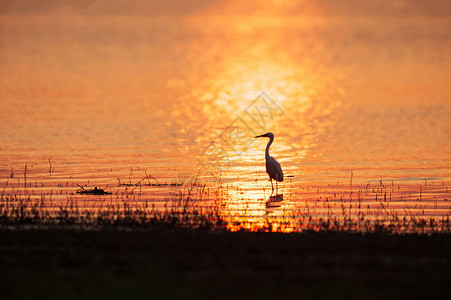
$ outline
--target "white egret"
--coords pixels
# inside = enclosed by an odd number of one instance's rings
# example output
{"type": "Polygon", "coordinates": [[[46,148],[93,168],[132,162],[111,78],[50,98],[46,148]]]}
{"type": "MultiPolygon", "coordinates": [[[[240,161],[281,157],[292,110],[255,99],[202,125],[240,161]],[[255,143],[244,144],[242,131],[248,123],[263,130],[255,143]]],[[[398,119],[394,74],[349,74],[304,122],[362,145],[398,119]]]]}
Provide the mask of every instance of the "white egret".
{"type": "Polygon", "coordinates": [[[276,195],[277,193],[277,182],[282,182],[284,177],[282,169],[280,165],[274,158],[269,155],[269,148],[273,142],[274,138],[274,134],[270,132],[268,132],[265,134],[254,137],[256,138],[263,137],[267,137],[270,139],[266,147],[265,153],[266,167],[266,171],[268,174],[270,178],[272,189],[273,192],[274,190],[272,179],[276,180],[276,195]]]}

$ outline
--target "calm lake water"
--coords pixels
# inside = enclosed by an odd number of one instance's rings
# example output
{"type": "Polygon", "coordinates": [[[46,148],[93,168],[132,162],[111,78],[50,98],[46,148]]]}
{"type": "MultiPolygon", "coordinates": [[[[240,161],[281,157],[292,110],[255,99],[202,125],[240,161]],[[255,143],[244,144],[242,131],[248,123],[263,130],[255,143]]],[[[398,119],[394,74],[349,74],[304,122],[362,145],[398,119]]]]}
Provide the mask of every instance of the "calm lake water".
{"type": "MultiPolygon", "coordinates": [[[[418,200],[422,185],[422,200],[432,201],[427,214],[445,216],[450,214],[451,156],[451,5],[445,1],[372,1],[364,3],[342,0],[338,1],[279,1],[267,2],[211,1],[182,4],[133,1],[112,6],[102,1],[75,3],[71,5],[37,3],[30,7],[19,1],[0,5],[0,183],[7,194],[24,179],[25,165],[28,182],[34,183],[34,195],[58,191],[82,201],[83,197],[74,194],[78,186],[99,187],[116,193],[126,183],[136,183],[146,176],[153,176],[152,182],[186,184],[196,180],[213,188],[219,185],[228,195],[223,210],[227,215],[267,217],[270,184],[264,168],[264,150],[267,140],[252,137],[270,131],[276,135],[270,152],[282,165],[287,180],[278,186],[285,199],[270,209],[271,214],[289,216],[291,211],[301,211],[311,201],[323,200],[333,193],[353,202],[351,191],[391,186],[395,198],[392,209],[401,214],[406,213],[406,207],[419,210],[408,213],[420,214],[421,208],[397,203],[406,199],[418,200]]],[[[148,186],[141,189],[141,198],[159,202],[184,186],[148,186]]],[[[327,210],[317,210],[316,215],[327,216],[327,210]]]]}

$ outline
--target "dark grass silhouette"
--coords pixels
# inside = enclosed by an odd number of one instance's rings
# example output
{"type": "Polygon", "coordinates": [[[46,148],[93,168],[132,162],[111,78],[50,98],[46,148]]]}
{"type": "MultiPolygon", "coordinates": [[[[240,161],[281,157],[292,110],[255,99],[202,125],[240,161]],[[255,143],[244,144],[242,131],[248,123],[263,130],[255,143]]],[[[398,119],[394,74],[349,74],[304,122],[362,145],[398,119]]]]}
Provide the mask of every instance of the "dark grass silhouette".
{"type": "Polygon", "coordinates": [[[5,299],[55,298],[66,299],[95,298],[122,299],[141,296],[162,299],[188,299],[211,298],[219,299],[242,298],[269,298],[398,299],[439,298],[447,299],[451,291],[449,284],[451,278],[449,254],[451,239],[450,234],[415,235],[351,234],[340,232],[311,232],[299,234],[240,232],[216,232],[185,229],[142,227],[138,230],[123,230],[118,227],[96,230],[47,229],[43,230],[0,230],[0,288],[5,299]]]}
{"type": "Polygon", "coordinates": [[[132,190],[124,190],[113,198],[111,193],[98,188],[88,189],[78,189],[86,195],[97,195],[96,204],[91,207],[79,206],[82,201],[68,197],[66,201],[53,201],[42,194],[38,198],[27,193],[22,193],[17,191],[7,194],[3,192],[0,196],[0,226],[19,226],[50,227],[77,226],[85,228],[97,228],[114,226],[187,228],[194,229],[214,230],[269,231],[284,231],[291,226],[296,226],[295,231],[353,232],[358,233],[414,234],[451,233],[451,223],[449,215],[433,217],[409,213],[401,216],[397,213],[388,209],[389,203],[385,197],[379,197],[384,191],[377,191],[373,204],[375,208],[371,210],[359,207],[363,201],[360,197],[356,202],[346,202],[342,199],[319,199],[311,204],[308,208],[293,212],[291,219],[267,218],[264,225],[258,226],[248,226],[246,217],[238,216],[232,217],[226,213],[220,213],[221,201],[228,197],[227,193],[212,192],[218,197],[217,202],[206,207],[199,204],[207,192],[204,186],[194,183],[185,187],[166,201],[164,207],[155,208],[155,203],[134,199],[132,190]],[[331,212],[331,204],[336,208],[335,213],[331,212]],[[325,208],[329,210],[324,214],[325,208]],[[365,212],[371,212],[366,216],[365,212]]]}
{"type": "MultiPolygon", "coordinates": [[[[96,194],[98,206],[79,206],[80,202],[68,197],[66,201],[51,201],[45,194],[39,197],[19,188],[7,194],[4,189],[0,197],[0,289],[6,299],[53,298],[65,299],[98,298],[121,299],[142,296],[161,299],[238,298],[382,298],[386,299],[413,298],[449,298],[451,281],[449,253],[451,240],[449,216],[432,218],[406,213],[402,218],[386,209],[389,196],[383,189],[375,191],[377,214],[371,218],[362,212],[352,215],[350,205],[364,204],[364,198],[348,204],[337,195],[324,199],[319,197],[306,211],[302,210],[293,216],[302,233],[273,233],[284,222],[268,220],[265,225],[251,229],[261,232],[246,232],[245,218],[234,222],[241,232],[229,232],[232,218],[219,212],[220,202],[229,198],[224,191],[209,191],[195,181],[167,199],[163,208],[158,209],[152,204],[138,205],[133,193],[140,185],[119,186],[126,189],[114,194],[96,194]],[[328,213],[319,217],[309,216],[308,211],[317,216],[319,210],[334,203],[342,207],[339,213],[328,213]],[[218,205],[200,206],[202,197],[210,197],[205,193],[211,193],[217,197],[218,205]]],[[[365,193],[372,194],[368,186],[365,193]]]]}

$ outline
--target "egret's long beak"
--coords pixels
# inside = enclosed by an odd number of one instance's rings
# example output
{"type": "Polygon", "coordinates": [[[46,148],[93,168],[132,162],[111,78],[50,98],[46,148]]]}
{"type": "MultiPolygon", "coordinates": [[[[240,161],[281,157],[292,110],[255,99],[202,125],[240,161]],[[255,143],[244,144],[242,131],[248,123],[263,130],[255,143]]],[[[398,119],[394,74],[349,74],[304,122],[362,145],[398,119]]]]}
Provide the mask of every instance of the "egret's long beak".
{"type": "Polygon", "coordinates": [[[264,134],[262,135],[256,136],[253,138],[266,137],[266,134],[264,134]]]}

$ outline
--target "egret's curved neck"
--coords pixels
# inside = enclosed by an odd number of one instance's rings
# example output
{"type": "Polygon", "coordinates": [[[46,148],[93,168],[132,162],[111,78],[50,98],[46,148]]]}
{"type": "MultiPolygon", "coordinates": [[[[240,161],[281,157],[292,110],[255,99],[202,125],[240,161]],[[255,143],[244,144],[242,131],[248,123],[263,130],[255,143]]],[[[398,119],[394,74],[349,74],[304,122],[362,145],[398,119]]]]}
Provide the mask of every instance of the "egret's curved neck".
{"type": "Polygon", "coordinates": [[[274,138],[272,137],[271,137],[266,147],[265,154],[265,158],[268,159],[269,157],[269,149],[271,145],[273,142],[274,138]]]}

